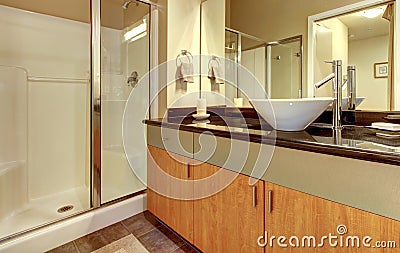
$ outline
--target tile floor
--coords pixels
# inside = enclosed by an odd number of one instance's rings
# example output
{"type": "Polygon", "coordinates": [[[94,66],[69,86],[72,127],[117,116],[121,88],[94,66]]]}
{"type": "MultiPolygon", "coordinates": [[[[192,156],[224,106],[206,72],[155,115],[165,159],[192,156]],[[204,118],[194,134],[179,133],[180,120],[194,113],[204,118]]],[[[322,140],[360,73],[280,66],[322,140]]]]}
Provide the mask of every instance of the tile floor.
{"type": "Polygon", "coordinates": [[[146,211],[139,214],[100,230],[99,230],[49,251],[46,253],[186,253],[198,253],[201,252],[194,248],[187,242],[166,226],[160,222],[149,212],[146,211]]]}

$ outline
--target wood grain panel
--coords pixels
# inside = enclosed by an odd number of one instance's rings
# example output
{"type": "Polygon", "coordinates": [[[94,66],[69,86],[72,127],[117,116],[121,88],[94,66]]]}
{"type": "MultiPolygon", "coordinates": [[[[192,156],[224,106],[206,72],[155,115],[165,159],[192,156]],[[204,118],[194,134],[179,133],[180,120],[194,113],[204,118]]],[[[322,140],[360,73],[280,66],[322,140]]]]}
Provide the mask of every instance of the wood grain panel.
{"type": "Polygon", "coordinates": [[[316,239],[316,245],[320,244],[322,236],[329,236],[329,232],[334,236],[338,236],[338,246],[332,248],[329,243],[326,239],[323,247],[301,247],[297,248],[293,247],[283,248],[278,246],[276,239],[274,242],[274,247],[266,246],[266,252],[290,252],[301,253],[308,252],[329,253],[378,252],[400,252],[399,248],[400,236],[400,223],[396,221],[340,204],[276,185],[269,183],[265,183],[265,189],[266,203],[268,202],[268,192],[272,190],[272,211],[270,214],[266,204],[265,217],[266,218],[265,225],[269,238],[272,236],[284,236],[289,239],[291,235],[301,238],[304,236],[314,236],[316,239]],[[376,241],[396,241],[397,249],[390,248],[367,248],[362,245],[362,238],[369,235],[373,240],[369,244],[374,245],[376,241]],[[349,242],[350,247],[346,247],[346,243],[348,236],[357,236],[360,240],[360,247],[351,247],[351,239],[349,242]],[[345,225],[348,232],[342,235],[343,240],[342,247],[340,245],[340,235],[337,231],[338,225],[345,225]]]}
{"type": "Polygon", "coordinates": [[[165,223],[190,242],[193,242],[193,202],[189,200],[176,199],[177,195],[182,194],[190,197],[193,193],[193,183],[186,181],[192,179],[187,179],[186,169],[190,159],[174,154],[171,155],[164,150],[152,146],[148,146],[148,182],[147,205],[148,210],[165,223]],[[180,183],[174,179],[186,179],[180,183]],[[164,172],[171,176],[166,178],[164,172]]]}
{"type": "Polygon", "coordinates": [[[263,213],[264,205],[263,201],[264,193],[263,182],[256,183],[258,204],[253,208],[252,195],[252,188],[249,184],[249,177],[225,170],[213,165],[202,163],[204,164],[194,166],[193,170],[195,182],[195,196],[199,192],[207,192],[210,187],[213,191],[218,185],[224,182],[226,178],[237,175],[237,177],[228,187],[214,195],[194,201],[194,244],[205,253],[240,252],[246,253],[253,252],[264,252],[262,248],[257,246],[257,237],[263,233],[264,229],[263,213]],[[205,185],[197,185],[196,180],[205,178],[218,172],[222,172],[217,178],[205,185]]]}

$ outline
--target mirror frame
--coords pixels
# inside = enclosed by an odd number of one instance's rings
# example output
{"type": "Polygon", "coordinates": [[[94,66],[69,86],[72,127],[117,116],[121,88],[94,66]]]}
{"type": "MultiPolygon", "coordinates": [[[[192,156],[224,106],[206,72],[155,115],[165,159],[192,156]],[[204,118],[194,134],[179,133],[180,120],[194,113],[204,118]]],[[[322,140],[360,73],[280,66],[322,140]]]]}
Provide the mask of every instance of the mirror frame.
{"type": "MultiPolygon", "coordinates": [[[[314,15],[308,17],[308,39],[307,62],[307,97],[314,97],[314,87],[313,89],[314,81],[314,56],[315,46],[314,39],[316,32],[316,28],[317,26],[315,22],[319,20],[330,18],[367,8],[391,2],[391,0],[367,0],[349,5],[324,12],[314,15]]],[[[393,69],[396,70],[400,65],[400,57],[397,57],[400,49],[400,43],[397,33],[400,32],[400,1],[394,1],[395,16],[394,31],[394,49],[393,53],[394,57],[393,62],[393,69]]],[[[393,71],[393,76],[394,88],[393,92],[394,102],[394,106],[393,111],[400,111],[400,86],[400,71],[393,71]]]]}

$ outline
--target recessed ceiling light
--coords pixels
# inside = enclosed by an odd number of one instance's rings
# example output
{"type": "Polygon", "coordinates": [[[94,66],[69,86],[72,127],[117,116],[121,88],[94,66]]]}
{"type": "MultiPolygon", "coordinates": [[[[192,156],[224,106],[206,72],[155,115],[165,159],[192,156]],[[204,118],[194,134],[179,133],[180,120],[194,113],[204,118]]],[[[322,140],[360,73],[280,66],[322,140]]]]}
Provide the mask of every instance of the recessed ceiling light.
{"type": "Polygon", "coordinates": [[[364,10],[360,12],[359,12],[361,16],[368,18],[374,18],[384,13],[385,8],[383,7],[378,7],[376,8],[364,10]]]}

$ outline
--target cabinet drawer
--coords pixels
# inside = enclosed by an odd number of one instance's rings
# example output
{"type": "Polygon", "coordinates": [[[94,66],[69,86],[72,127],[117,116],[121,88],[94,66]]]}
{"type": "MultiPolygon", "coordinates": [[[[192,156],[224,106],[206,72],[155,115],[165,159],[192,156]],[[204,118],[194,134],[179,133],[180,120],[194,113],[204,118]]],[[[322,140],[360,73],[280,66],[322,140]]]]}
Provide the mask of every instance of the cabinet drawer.
{"type": "Polygon", "coordinates": [[[193,158],[193,133],[179,130],[162,127],[147,125],[147,144],[156,147],[178,154],[186,157],[193,158]]]}

